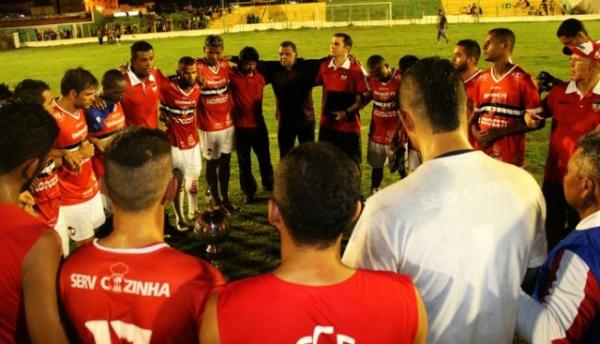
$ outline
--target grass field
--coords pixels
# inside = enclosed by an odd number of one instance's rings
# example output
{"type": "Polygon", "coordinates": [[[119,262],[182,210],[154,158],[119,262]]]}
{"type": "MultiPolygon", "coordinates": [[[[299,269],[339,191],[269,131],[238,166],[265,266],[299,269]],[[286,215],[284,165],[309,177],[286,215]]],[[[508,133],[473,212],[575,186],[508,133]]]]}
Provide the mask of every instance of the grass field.
{"type": "MultiPolygon", "coordinates": [[[[25,49],[0,53],[0,81],[13,86],[25,77],[45,80],[58,93],[60,78],[66,69],[76,66],[86,67],[99,77],[105,70],[116,67],[128,60],[128,44],[107,46],[89,44],[80,46],[25,49]]],[[[464,24],[451,26],[448,32],[452,43],[436,45],[434,26],[423,25],[371,28],[347,28],[342,30],[352,35],[355,43],[352,53],[364,61],[372,54],[382,54],[393,66],[403,54],[414,54],[420,57],[436,55],[450,58],[453,47],[452,42],[465,38],[472,38],[482,42],[488,29],[499,26],[495,24],[464,24]]],[[[258,196],[264,198],[263,202],[243,207],[243,212],[232,217],[232,233],[224,246],[223,257],[215,262],[231,280],[270,270],[278,264],[278,244],[277,235],[266,220],[266,200],[269,195],[260,191],[258,196]]],[[[561,52],[561,47],[554,34],[559,23],[519,23],[507,25],[517,34],[517,43],[514,53],[514,61],[533,74],[545,70],[565,80],[568,75],[568,60],[561,52]]],[[[301,57],[322,57],[328,53],[328,43],[334,31],[329,29],[319,30],[305,29],[294,31],[274,31],[225,35],[225,54],[237,54],[242,47],[249,45],[256,47],[265,59],[277,59],[277,45],[284,40],[296,41],[301,57]]],[[[177,59],[183,55],[202,56],[202,37],[193,38],[159,39],[151,41],[155,48],[157,65],[165,73],[173,73],[177,59]]],[[[547,149],[547,130],[529,134],[527,142],[527,168],[540,182],[547,149]]],[[[264,109],[271,140],[272,161],[276,167],[278,161],[278,152],[276,144],[276,122],[274,118],[274,98],[271,90],[268,86],[265,90],[264,109]]],[[[171,240],[171,244],[189,253],[203,255],[204,246],[191,234],[171,240]]],[[[237,172],[237,163],[234,157],[231,185],[232,200],[242,202],[237,172]]],[[[362,110],[363,120],[363,157],[366,153],[366,136],[369,123],[369,109],[362,110]]],[[[364,176],[362,184],[363,194],[367,195],[370,179],[370,171],[365,161],[363,165],[364,176]]],[[[585,23],[590,33],[600,32],[600,21],[585,23]]],[[[321,90],[317,88],[313,91],[316,109],[320,107],[321,90]]],[[[387,174],[383,185],[396,181],[387,174]]],[[[485,68],[485,62],[481,61],[480,66],[485,68]]],[[[205,185],[203,175],[200,184],[205,185]]]]}

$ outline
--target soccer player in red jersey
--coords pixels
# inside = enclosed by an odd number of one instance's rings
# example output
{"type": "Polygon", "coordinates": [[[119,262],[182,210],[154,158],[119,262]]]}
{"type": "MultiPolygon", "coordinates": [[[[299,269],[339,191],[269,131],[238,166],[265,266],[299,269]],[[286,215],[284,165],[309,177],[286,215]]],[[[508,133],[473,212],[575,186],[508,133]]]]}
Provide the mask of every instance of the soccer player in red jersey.
{"type": "MultiPolygon", "coordinates": [[[[598,128],[600,124],[600,44],[589,41],[576,47],[569,46],[570,61],[569,65],[571,81],[558,84],[554,86],[543,101],[544,109],[544,115],[552,118],[552,127],[549,140],[549,147],[542,189],[546,200],[547,210],[546,228],[549,250],[554,247],[577,225],[579,218],[576,211],[567,203],[563,186],[563,180],[567,170],[567,164],[577,147],[578,140],[585,134],[598,128]]],[[[540,128],[542,117],[538,116],[527,116],[526,120],[532,128],[540,128]]]]}
{"type": "MultiPolygon", "coordinates": [[[[66,258],[70,251],[69,234],[64,222],[64,216],[60,211],[60,192],[58,181],[57,168],[62,165],[62,152],[57,149],[52,149],[50,155],[40,173],[34,180],[28,191],[24,192],[31,195],[33,202],[32,206],[34,213],[47,223],[49,227],[54,228],[59,234],[61,238],[63,254],[66,258]]],[[[56,103],[48,84],[39,80],[25,79],[18,84],[15,88],[14,96],[16,101],[23,102],[28,102],[42,105],[49,113],[53,112],[56,103]]]]}
{"type": "Polygon", "coordinates": [[[98,184],[92,165],[91,159],[94,154],[94,146],[88,140],[88,128],[86,123],[84,111],[89,108],[94,100],[98,83],[95,77],[88,71],[81,68],[67,70],[61,81],[61,95],[52,113],[60,129],[56,144],[56,148],[61,150],[63,163],[58,170],[61,212],[64,214],[65,224],[72,239],[79,245],[90,240],[94,235],[94,230],[105,222],[105,216],[98,184]]]}
{"type": "Polygon", "coordinates": [[[144,41],[138,41],[131,45],[131,58],[129,67],[125,75],[128,86],[121,102],[126,119],[126,126],[137,125],[152,128],[158,128],[158,116],[159,94],[158,75],[159,71],[154,69],[154,51],[152,45],[144,41]]]}
{"type": "Polygon", "coordinates": [[[230,68],[228,62],[222,58],[224,46],[222,37],[216,35],[207,35],[204,44],[204,51],[205,57],[197,60],[198,75],[202,88],[198,111],[198,118],[201,138],[200,142],[203,157],[207,160],[206,169],[206,177],[210,193],[216,205],[221,206],[230,212],[238,209],[230,201],[228,195],[231,153],[234,146],[234,126],[231,112],[232,102],[230,96],[229,83],[230,68]]]}
{"type": "Polygon", "coordinates": [[[166,125],[168,138],[171,145],[171,150],[174,168],[174,173],[178,180],[179,185],[174,204],[177,221],[176,227],[180,230],[187,230],[186,217],[183,211],[183,194],[187,194],[188,206],[188,217],[193,218],[198,209],[197,201],[198,181],[201,171],[201,162],[197,118],[197,108],[201,90],[197,82],[197,68],[195,59],[188,56],[180,58],[177,68],[176,75],[161,80],[160,97],[160,104],[161,119],[166,125]]]}
{"type": "MultiPolygon", "coordinates": [[[[475,99],[477,96],[475,93],[475,83],[481,71],[477,66],[481,54],[481,50],[479,45],[475,40],[466,39],[458,42],[454,49],[451,61],[459,73],[464,83],[467,97],[467,116],[469,123],[473,117],[475,99]]],[[[477,148],[477,142],[470,131],[468,132],[469,141],[473,147],[477,148]]]]}
{"type": "Polygon", "coordinates": [[[105,152],[105,178],[106,188],[113,205],[114,229],[107,237],[95,240],[74,252],[64,263],[60,272],[60,294],[66,313],[81,341],[85,343],[148,343],[151,339],[158,343],[168,342],[167,336],[181,336],[193,342],[198,332],[196,319],[201,315],[204,303],[212,287],[223,282],[223,278],[216,268],[198,258],[181,253],[164,243],[163,225],[164,205],[174,198],[176,183],[172,176],[171,146],[165,133],[159,130],[140,127],[132,127],[117,134],[105,152]],[[165,323],[174,324],[190,324],[189,328],[182,328],[183,333],[170,333],[164,330],[165,323]],[[155,326],[164,329],[153,334],[155,326]],[[169,318],[158,318],[162,314],[169,314],[169,318]]]}
{"type": "Polygon", "coordinates": [[[268,133],[262,110],[263,90],[266,83],[264,76],[256,70],[259,59],[259,53],[252,47],[245,47],[240,51],[238,67],[231,70],[230,77],[231,92],[233,99],[233,116],[235,127],[235,137],[238,160],[240,184],[246,199],[246,203],[252,203],[257,189],[257,183],[252,173],[251,150],[254,150],[258,160],[263,189],[267,191],[272,191],[273,185],[273,168],[271,163],[268,133]]]}
{"type": "Polygon", "coordinates": [[[401,76],[398,70],[389,67],[389,66],[383,57],[379,55],[374,55],[368,58],[367,64],[369,71],[369,76],[367,80],[369,86],[370,94],[367,99],[373,101],[373,107],[369,135],[367,158],[368,163],[372,167],[371,184],[371,194],[377,192],[380,188],[383,177],[383,168],[388,156],[394,137],[399,129],[399,108],[398,99],[401,81],[401,76]]]}
{"type": "Polygon", "coordinates": [[[491,67],[480,74],[474,87],[475,101],[475,114],[477,122],[474,118],[470,130],[484,152],[497,159],[521,167],[525,165],[525,133],[529,130],[523,119],[526,113],[538,114],[542,112],[541,103],[536,84],[530,74],[512,62],[511,56],[515,45],[515,35],[511,30],[504,28],[489,30],[483,49],[485,60],[492,63],[491,67]]]}
{"type": "Polygon", "coordinates": [[[61,326],[56,289],[56,277],[61,258],[60,240],[57,234],[43,222],[33,217],[19,207],[19,194],[28,188],[43,166],[58,134],[58,128],[55,121],[41,105],[33,103],[21,103],[17,104],[6,104],[0,108],[0,216],[2,220],[0,226],[0,262],[0,293],[1,297],[0,316],[0,343],[24,343],[29,342],[66,343],[67,339],[61,326]]]}
{"type": "Polygon", "coordinates": [[[281,161],[276,174],[274,192],[268,208],[268,220],[280,233],[282,262],[274,272],[231,283],[212,296],[206,306],[201,329],[201,343],[370,343],[424,343],[427,329],[427,317],[419,295],[409,277],[393,273],[350,268],[341,263],[340,256],[342,234],[347,225],[358,217],[361,209],[360,196],[360,171],[355,161],[329,143],[306,143],[291,150],[281,161]]]}
{"type": "Polygon", "coordinates": [[[352,47],[352,40],[350,36],[344,33],[336,33],[332,38],[330,46],[330,54],[332,58],[323,62],[317,75],[316,84],[323,86],[322,110],[319,133],[319,142],[329,142],[340,148],[354,159],[358,164],[361,160],[361,146],[360,141],[361,124],[359,110],[363,106],[361,98],[369,95],[366,81],[361,67],[358,63],[350,61],[349,54],[352,47]]]}

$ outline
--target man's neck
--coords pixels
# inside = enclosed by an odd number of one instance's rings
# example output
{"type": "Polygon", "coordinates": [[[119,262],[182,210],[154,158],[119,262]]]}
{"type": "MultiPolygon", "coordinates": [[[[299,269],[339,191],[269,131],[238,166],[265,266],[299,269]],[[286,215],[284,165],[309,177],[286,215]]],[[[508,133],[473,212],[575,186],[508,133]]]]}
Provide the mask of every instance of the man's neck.
{"type": "Polygon", "coordinates": [[[297,245],[285,234],[281,234],[281,265],[273,272],[276,276],[286,281],[297,284],[315,286],[326,285],[330,285],[342,282],[353,276],[356,270],[348,267],[342,264],[340,254],[341,242],[341,238],[333,245],[324,249],[318,249],[314,247],[302,246],[297,245]]]}
{"type": "Polygon", "coordinates": [[[99,240],[100,244],[107,247],[114,248],[132,248],[143,247],[164,241],[164,233],[163,229],[164,217],[164,207],[156,207],[152,210],[133,213],[124,212],[115,207],[114,211],[113,226],[113,230],[111,234],[105,238],[99,240]]]}
{"type": "Polygon", "coordinates": [[[508,59],[503,59],[499,61],[494,62],[492,66],[493,70],[495,76],[499,78],[501,77],[509,71],[514,65],[511,60],[510,58],[508,59]]]}
{"type": "Polygon", "coordinates": [[[63,97],[62,97],[58,99],[57,104],[62,108],[66,110],[71,113],[75,113],[78,109],[75,107],[74,103],[67,98],[63,97]]]}
{"type": "Polygon", "coordinates": [[[585,95],[593,90],[600,80],[600,73],[595,73],[592,77],[588,79],[584,79],[576,81],[576,85],[581,94],[585,95]]]}
{"type": "Polygon", "coordinates": [[[380,78],[379,81],[384,83],[390,81],[392,77],[392,72],[390,71],[388,71],[388,73],[380,78]]]}
{"type": "Polygon", "coordinates": [[[583,209],[579,209],[577,210],[581,221],[595,213],[600,210],[600,204],[597,202],[591,202],[588,206],[583,209]]]}
{"type": "Polygon", "coordinates": [[[190,85],[186,82],[185,82],[180,79],[178,79],[177,83],[179,88],[186,92],[190,90],[192,87],[192,85],[190,85]]]}
{"type": "Polygon", "coordinates": [[[149,75],[142,75],[135,71],[135,70],[133,66],[130,66],[131,71],[133,72],[140,81],[145,82],[149,75]]]}
{"type": "Polygon", "coordinates": [[[424,162],[451,152],[463,150],[472,149],[472,147],[469,143],[466,135],[462,135],[458,130],[446,133],[434,134],[427,140],[423,143],[419,142],[419,149],[424,162]]]}
{"type": "Polygon", "coordinates": [[[347,60],[348,56],[349,55],[345,54],[344,55],[336,57],[334,57],[334,63],[336,67],[341,67],[342,64],[347,60]]]}
{"type": "Polygon", "coordinates": [[[463,81],[463,82],[468,80],[480,70],[476,67],[478,66],[469,66],[467,69],[460,73],[461,78],[463,81]]]}
{"type": "Polygon", "coordinates": [[[0,176],[0,203],[18,205],[19,203],[19,197],[21,185],[16,178],[16,172],[10,172],[0,176]]]}

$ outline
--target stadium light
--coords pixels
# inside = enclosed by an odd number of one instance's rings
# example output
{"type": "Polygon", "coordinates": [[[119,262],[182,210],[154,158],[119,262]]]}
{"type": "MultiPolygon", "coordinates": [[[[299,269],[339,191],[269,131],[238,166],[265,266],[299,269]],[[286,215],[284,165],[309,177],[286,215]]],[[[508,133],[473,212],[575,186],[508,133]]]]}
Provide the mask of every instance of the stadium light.
{"type": "Polygon", "coordinates": [[[125,12],[114,12],[113,15],[113,17],[126,17],[127,15],[127,13],[125,12]]]}
{"type": "Polygon", "coordinates": [[[102,12],[103,11],[103,7],[101,6],[96,6],[96,10],[99,12],[102,12]]]}
{"type": "Polygon", "coordinates": [[[136,10],[132,11],[128,11],[127,14],[130,16],[135,16],[139,15],[140,11],[136,10]]]}

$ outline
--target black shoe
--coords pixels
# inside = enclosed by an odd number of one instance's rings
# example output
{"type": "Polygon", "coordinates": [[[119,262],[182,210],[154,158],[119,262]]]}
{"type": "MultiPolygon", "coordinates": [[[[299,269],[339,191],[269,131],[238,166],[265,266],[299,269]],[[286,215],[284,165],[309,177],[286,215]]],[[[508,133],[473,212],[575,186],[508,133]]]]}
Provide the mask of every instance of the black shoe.
{"type": "Polygon", "coordinates": [[[241,208],[232,204],[229,200],[224,200],[221,204],[221,208],[222,208],[227,212],[230,214],[234,212],[237,212],[241,210],[241,208]]]}
{"type": "Polygon", "coordinates": [[[246,194],[245,197],[245,204],[251,204],[255,202],[255,199],[253,194],[246,194]]]}

